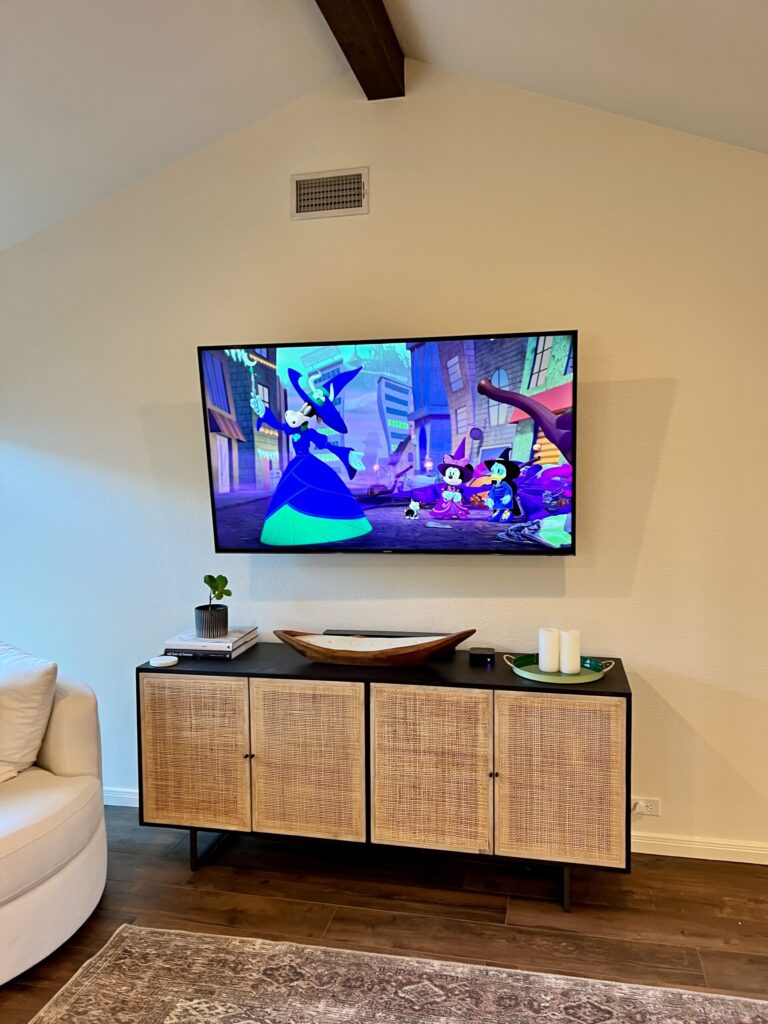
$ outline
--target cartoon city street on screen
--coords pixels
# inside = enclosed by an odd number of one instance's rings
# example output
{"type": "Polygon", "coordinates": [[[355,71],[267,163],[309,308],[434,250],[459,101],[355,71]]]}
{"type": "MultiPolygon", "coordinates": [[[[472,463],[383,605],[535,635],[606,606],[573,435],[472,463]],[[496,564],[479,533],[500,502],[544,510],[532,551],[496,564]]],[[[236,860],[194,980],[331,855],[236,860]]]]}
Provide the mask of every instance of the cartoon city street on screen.
{"type": "Polygon", "coordinates": [[[405,341],[331,345],[206,349],[201,352],[217,542],[220,550],[251,551],[284,549],[569,552],[572,548],[572,416],[573,344],[571,334],[436,341],[405,341]]]}

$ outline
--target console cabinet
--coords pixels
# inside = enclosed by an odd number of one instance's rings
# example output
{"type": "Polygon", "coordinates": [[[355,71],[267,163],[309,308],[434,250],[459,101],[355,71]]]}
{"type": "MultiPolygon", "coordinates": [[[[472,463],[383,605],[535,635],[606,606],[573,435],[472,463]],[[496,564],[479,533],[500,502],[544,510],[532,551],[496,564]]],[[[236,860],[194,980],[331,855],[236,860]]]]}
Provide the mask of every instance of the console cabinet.
{"type": "Polygon", "coordinates": [[[346,840],[364,841],[366,837],[365,798],[365,684],[354,682],[315,683],[296,680],[250,679],[251,743],[252,829],[256,831],[346,840]]]}
{"type": "Polygon", "coordinates": [[[493,691],[455,687],[372,684],[371,694],[371,840],[376,843],[482,853],[493,852],[493,691]]]}
{"type": "Polygon", "coordinates": [[[625,866],[627,797],[626,782],[627,743],[626,701],[622,698],[496,691],[494,695],[495,749],[495,853],[506,856],[620,868],[625,866]]]}
{"type": "Polygon", "coordinates": [[[196,850],[196,829],[292,835],[589,865],[628,870],[629,784],[631,693],[619,661],[606,679],[588,687],[549,689],[516,679],[507,669],[473,669],[461,651],[448,663],[409,669],[373,669],[311,664],[282,645],[262,644],[233,662],[182,662],[170,670],[154,670],[145,664],[136,671],[140,758],[140,821],[188,828],[196,850]]]}
{"type": "Polygon", "coordinates": [[[219,677],[212,687],[210,677],[150,675],[143,678],[140,692],[141,786],[142,813],[145,821],[199,828],[249,831],[251,827],[250,717],[247,679],[219,677]]]}

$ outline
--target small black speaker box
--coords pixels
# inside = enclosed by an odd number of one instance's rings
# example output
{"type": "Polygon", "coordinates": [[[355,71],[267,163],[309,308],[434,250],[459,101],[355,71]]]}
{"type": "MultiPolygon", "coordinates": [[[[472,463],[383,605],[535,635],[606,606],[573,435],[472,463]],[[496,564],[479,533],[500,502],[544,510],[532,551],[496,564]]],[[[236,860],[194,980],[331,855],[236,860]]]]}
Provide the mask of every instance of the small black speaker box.
{"type": "Polygon", "coordinates": [[[495,665],[495,649],[488,647],[471,647],[469,650],[469,661],[470,665],[478,667],[490,667],[495,665]]]}

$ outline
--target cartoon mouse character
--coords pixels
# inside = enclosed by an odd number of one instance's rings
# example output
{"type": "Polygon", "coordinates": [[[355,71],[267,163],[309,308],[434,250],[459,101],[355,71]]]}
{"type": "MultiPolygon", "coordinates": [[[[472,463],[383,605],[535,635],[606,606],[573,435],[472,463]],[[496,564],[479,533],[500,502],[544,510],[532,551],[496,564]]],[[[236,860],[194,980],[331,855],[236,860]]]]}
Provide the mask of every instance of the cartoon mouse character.
{"type": "Polygon", "coordinates": [[[420,502],[412,498],[405,510],[405,518],[409,520],[415,520],[419,518],[420,502]]]}
{"type": "Polygon", "coordinates": [[[498,457],[484,461],[484,465],[490,472],[491,484],[486,501],[486,506],[492,510],[489,520],[495,522],[501,521],[505,522],[514,516],[520,516],[522,512],[517,496],[517,486],[514,480],[521,474],[520,466],[510,458],[511,449],[506,447],[498,457]]]}
{"type": "Polygon", "coordinates": [[[473,476],[473,466],[468,463],[468,459],[465,455],[465,439],[463,438],[453,454],[445,454],[443,460],[438,467],[438,472],[443,482],[443,486],[439,490],[440,498],[431,511],[431,516],[438,519],[467,519],[469,515],[469,509],[463,504],[461,486],[467,483],[473,476]]]}

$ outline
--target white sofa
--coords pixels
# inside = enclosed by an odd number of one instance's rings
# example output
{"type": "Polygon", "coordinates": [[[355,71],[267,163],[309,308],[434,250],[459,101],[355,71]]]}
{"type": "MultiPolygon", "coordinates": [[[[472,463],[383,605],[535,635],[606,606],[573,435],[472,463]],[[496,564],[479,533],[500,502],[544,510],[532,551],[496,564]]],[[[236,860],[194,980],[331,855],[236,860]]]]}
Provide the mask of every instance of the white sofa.
{"type": "Polygon", "coordinates": [[[102,896],[106,878],[106,838],[101,780],[99,728],[96,699],[92,691],[82,683],[60,676],[56,682],[53,703],[45,735],[35,764],[0,785],[0,984],[7,982],[50,954],[77,930],[91,914],[102,896]]]}

